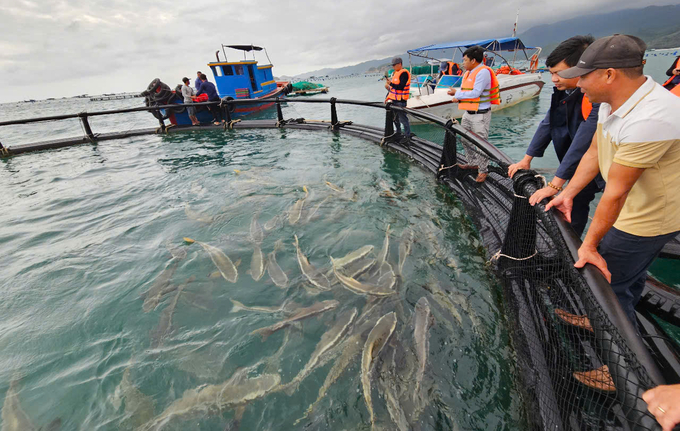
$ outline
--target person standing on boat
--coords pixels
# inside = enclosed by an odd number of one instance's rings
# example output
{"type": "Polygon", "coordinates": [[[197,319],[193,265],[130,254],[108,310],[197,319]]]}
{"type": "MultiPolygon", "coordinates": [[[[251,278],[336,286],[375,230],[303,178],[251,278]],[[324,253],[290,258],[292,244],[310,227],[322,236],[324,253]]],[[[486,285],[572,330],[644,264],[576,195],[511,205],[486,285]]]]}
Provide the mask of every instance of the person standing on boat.
{"type": "Polygon", "coordinates": [[[195,90],[198,92],[200,89],[202,83],[201,78],[202,73],[201,71],[197,71],[197,76],[195,80],[195,90]]]}
{"type": "Polygon", "coordinates": [[[600,103],[597,128],[590,147],[584,155],[567,187],[545,206],[547,211],[554,207],[570,222],[575,198],[600,172],[606,182],[606,187],[597,207],[593,220],[578,253],[577,269],[590,263],[599,269],[609,282],[629,320],[636,326],[635,306],[639,300],[645,284],[648,268],[659,254],[664,245],[680,233],[680,124],[675,117],[680,110],[680,100],[643,73],[645,43],[637,37],[617,34],[599,39],[587,48],[575,67],[559,72],[560,77],[567,79],[579,78],[578,85],[593,103],[600,103]]]}
{"type": "MultiPolygon", "coordinates": [[[[543,188],[534,193],[529,201],[532,206],[546,198],[556,195],[573,176],[581,159],[588,149],[597,127],[599,104],[591,105],[589,101],[577,86],[578,78],[569,79],[561,78],[558,73],[576,65],[579,59],[588,46],[594,42],[593,36],[575,36],[559,44],[546,60],[546,65],[551,74],[551,80],[555,86],[549,110],[536,131],[523,159],[519,162],[509,166],[508,175],[512,178],[518,170],[529,170],[533,157],[542,157],[551,140],[560,163],[553,179],[543,188]]],[[[572,220],[571,225],[580,237],[587,225],[590,203],[604,186],[604,181],[599,175],[575,197],[571,216],[572,220]]]]}
{"type": "Polygon", "coordinates": [[[462,71],[457,63],[450,61],[441,61],[439,68],[439,74],[438,79],[445,75],[458,76],[462,75],[462,71]]]}
{"type": "MultiPolygon", "coordinates": [[[[181,92],[183,97],[183,101],[186,105],[186,103],[193,103],[192,96],[196,96],[196,92],[190,85],[190,80],[186,77],[182,78],[183,84],[181,88],[181,92]]],[[[200,123],[196,117],[196,108],[193,106],[187,106],[187,113],[191,121],[193,126],[200,125],[200,123]]]]}
{"type": "MultiPolygon", "coordinates": [[[[459,90],[449,90],[448,94],[454,96],[451,102],[459,104],[459,109],[467,111],[463,114],[461,126],[485,139],[488,139],[491,116],[491,104],[500,105],[499,85],[495,74],[491,68],[482,64],[484,57],[484,49],[479,46],[474,46],[467,49],[463,54],[463,65],[466,70],[459,90]]],[[[488,173],[488,158],[471,143],[463,139],[463,145],[468,165],[460,165],[464,169],[478,169],[478,175],[475,182],[480,183],[486,180],[488,173]]]]}
{"type": "Polygon", "coordinates": [[[680,96],[680,55],[673,63],[667,71],[666,75],[670,77],[663,85],[663,87],[675,94],[680,96]]]}
{"type": "MultiPolygon", "coordinates": [[[[386,104],[390,103],[394,106],[405,108],[409,97],[411,76],[408,70],[403,67],[401,57],[396,57],[392,59],[392,64],[394,72],[390,81],[386,82],[385,87],[388,92],[385,102],[386,104]]],[[[406,113],[402,111],[394,111],[394,122],[396,129],[396,134],[398,138],[401,133],[401,123],[404,127],[404,136],[399,141],[399,143],[408,143],[411,137],[410,124],[406,113]]]]}
{"type": "MultiPolygon", "coordinates": [[[[201,82],[200,88],[195,95],[207,94],[209,101],[219,101],[221,100],[217,92],[215,85],[207,80],[207,76],[205,74],[201,74],[200,78],[201,82]]],[[[220,109],[215,105],[208,105],[208,108],[213,115],[214,119],[214,124],[219,125],[224,122],[220,109]]]]}

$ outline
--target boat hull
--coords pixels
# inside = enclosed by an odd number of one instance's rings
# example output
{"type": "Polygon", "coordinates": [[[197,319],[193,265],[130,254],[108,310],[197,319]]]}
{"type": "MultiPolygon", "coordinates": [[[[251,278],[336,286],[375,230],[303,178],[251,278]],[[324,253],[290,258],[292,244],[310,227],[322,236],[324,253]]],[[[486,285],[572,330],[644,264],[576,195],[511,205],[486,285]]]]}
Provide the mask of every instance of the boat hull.
{"type": "MultiPolygon", "coordinates": [[[[540,92],[545,84],[541,78],[541,74],[525,74],[521,75],[502,75],[498,76],[500,91],[501,105],[492,105],[492,112],[509,107],[529,99],[536,97],[540,92]]],[[[465,111],[458,109],[458,104],[451,102],[452,97],[447,94],[448,89],[436,89],[432,94],[426,94],[423,88],[423,94],[418,94],[421,90],[417,88],[411,92],[411,96],[406,104],[408,108],[446,118],[461,118],[465,111]]],[[[415,117],[411,117],[411,123],[419,123],[423,121],[415,117]]]]}
{"type": "MultiPolygon", "coordinates": [[[[268,99],[261,103],[238,105],[232,105],[231,115],[232,119],[241,117],[268,109],[274,106],[276,97],[285,97],[288,82],[277,82],[277,88],[273,91],[256,99],[268,99]]],[[[192,125],[191,121],[185,108],[181,102],[177,102],[178,108],[182,111],[169,113],[168,119],[172,125],[192,125]]],[[[201,124],[209,124],[214,121],[214,117],[207,108],[204,107],[197,111],[196,116],[201,124]]],[[[160,111],[166,116],[165,109],[160,111]]]]}

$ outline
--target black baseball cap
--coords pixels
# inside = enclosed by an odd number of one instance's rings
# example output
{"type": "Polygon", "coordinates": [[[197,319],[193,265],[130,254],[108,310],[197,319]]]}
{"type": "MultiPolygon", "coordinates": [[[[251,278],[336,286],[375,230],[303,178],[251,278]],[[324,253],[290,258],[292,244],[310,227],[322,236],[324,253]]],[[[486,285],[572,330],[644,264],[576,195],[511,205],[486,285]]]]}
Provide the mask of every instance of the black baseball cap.
{"type": "Polygon", "coordinates": [[[557,73],[561,77],[567,79],[579,77],[587,74],[597,69],[604,69],[613,68],[617,69],[637,67],[644,65],[644,55],[646,48],[646,43],[636,36],[617,34],[601,38],[592,43],[582,54],[576,66],[557,73]]]}

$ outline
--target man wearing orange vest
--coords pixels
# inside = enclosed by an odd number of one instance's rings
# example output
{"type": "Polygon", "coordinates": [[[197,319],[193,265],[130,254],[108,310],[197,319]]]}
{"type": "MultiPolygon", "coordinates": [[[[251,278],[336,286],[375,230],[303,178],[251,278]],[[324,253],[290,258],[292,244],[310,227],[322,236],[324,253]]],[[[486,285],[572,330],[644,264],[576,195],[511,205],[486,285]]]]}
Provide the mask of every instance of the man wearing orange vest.
{"type": "Polygon", "coordinates": [[[676,95],[680,97],[680,57],[678,57],[667,71],[666,75],[670,77],[662,86],[676,95]]]}
{"type": "MultiPolygon", "coordinates": [[[[394,71],[391,80],[386,83],[385,87],[389,92],[385,101],[386,104],[390,103],[394,106],[405,108],[409,97],[411,76],[408,70],[404,69],[402,65],[402,60],[399,56],[392,59],[392,64],[394,71]]],[[[396,130],[396,135],[400,143],[408,143],[411,136],[410,125],[406,112],[394,110],[394,122],[396,130]],[[401,138],[401,123],[404,127],[404,136],[401,138]]]]}
{"type": "MultiPolygon", "coordinates": [[[[463,54],[463,65],[466,71],[463,77],[460,91],[449,90],[448,94],[454,96],[452,102],[459,103],[459,109],[466,111],[462,118],[461,125],[466,129],[475,133],[484,139],[488,139],[491,116],[491,106],[500,104],[499,84],[495,74],[492,69],[482,64],[484,57],[484,49],[478,46],[474,46],[467,49],[463,54]]],[[[468,165],[461,165],[462,169],[478,169],[478,175],[475,182],[481,183],[485,181],[488,174],[488,158],[471,143],[464,139],[462,141],[468,165]]]]}
{"type": "MultiPolygon", "coordinates": [[[[591,105],[589,101],[577,86],[578,78],[570,79],[561,78],[558,73],[571,67],[576,66],[581,55],[594,40],[593,36],[574,36],[558,45],[550,54],[545,62],[551,74],[551,80],[555,86],[549,110],[536,131],[523,159],[509,167],[508,175],[512,178],[518,170],[529,170],[533,157],[542,157],[547,147],[552,142],[558,159],[560,163],[553,179],[532,195],[529,201],[531,206],[557,194],[572,177],[581,159],[588,149],[597,128],[597,119],[599,104],[591,105]]],[[[578,194],[574,200],[571,225],[580,237],[587,226],[590,205],[596,195],[604,186],[604,181],[600,175],[578,194]]]]}

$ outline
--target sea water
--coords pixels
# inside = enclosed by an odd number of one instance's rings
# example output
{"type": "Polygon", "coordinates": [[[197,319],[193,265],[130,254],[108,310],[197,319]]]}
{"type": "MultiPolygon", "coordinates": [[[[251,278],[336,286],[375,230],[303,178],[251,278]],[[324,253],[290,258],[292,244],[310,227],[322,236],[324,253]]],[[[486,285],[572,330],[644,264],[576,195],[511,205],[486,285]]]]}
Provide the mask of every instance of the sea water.
{"type": "MultiPolygon", "coordinates": [[[[0,398],[14,380],[21,406],[37,429],[61,417],[63,430],[134,429],[131,418],[140,417],[139,408],[154,405],[145,415],[158,415],[189,390],[224,382],[237,372],[280,354],[275,371],[286,383],[304,367],[317,343],[341,313],[351,309],[366,310],[369,300],[336,284],[327,292],[314,291],[300,271],[293,242],[296,234],[303,252],[314,266],[330,270],[330,260],[368,244],[380,251],[389,225],[389,263],[397,268],[401,233],[411,228],[416,238],[395,288],[394,301],[385,301],[379,313],[398,312],[394,341],[413,350],[413,306],[422,297],[428,298],[434,316],[424,382],[428,404],[413,422],[424,429],[518,429],[524,424],[499,286],[487,268],[479,237],[453,195],[406,158],[356,138],[326,133],[285,130],[239,130],[235,131],[199,131],[166,136],[144,136],[3,159],[0,179],[5,189],[0,227],[3,256],[0,338],[0,398]],[[232,299],[251,306],[308,305],[334,298],[340,301],[338,308],[306,320],[263,341],[251,331],[279,322],[285,315],[233,310],[232,299]],[[249,228],[254,214],[262,224],[277,216],[282,220],[260,243],[265,255],[281,244],[275,257],[290,281],[285,289],[276,286],[267,274],[257,282],[247,273],[254,248],[249,228]],[[154,311],[143,312],[141,295],[150,288],[164,270],[176,264],[170,285],[187,284],[177,303],[172,326],[160,346],[151,348],[152,333],[175,294],[171,291],[154,311]],[[214,276],[216,268],[202,247],[182,241],[185,236],[217,247],[239,264],[236,284],[214,276]],[[299,199],[305,199],[303,212],[321,203],[317,218],[291,225],[286,214],[299,199]],[[431,294],[434,286],[469,299],[467,304],[453,304],[462,321],[431,294]],[[167,246],[187,252],[184,260],[172,260],[167,246]],[[201,221],[188,218],[186,207],[204,216],[201,221]],[[325,181],[341,186],[347,192],[338,196],[325,181]],[[128,387],[122,384],[127,369],[128,387]]],[[[240,429],[369,429],[357,357],[305,421],[293,426],[314,400],[333,363],[332,359],[309,375],[294,394],[272,393],[245,404],[240,429]]],[[[521,157],[551,99],[549,83],[538,98],[493,114],[491,141],[516,160],[521,157]]],[[[104,102],[72,99],[0,106],[4,119],[139,106],[140,99],[104,102]]],[[[81,134],[77,120],[0,129],[1,141],[8,145],[81,134]]],[[[206,408],[170,421],[164,429],[222,429],[236,417],[233,405],[219,410],[206,408]]],[[[331,81],[332,97],[381,101],[383,84],[370,76],[331,81]]],[[[95,133],[156,126],[155,119],[146,113],[92,118],[95,133]]],[[[381,127],[385,118],[381,111],[338,105],[339,118],[381,127]]],[[[326,105],[290,104],[283,109],[286,118],[330,118],[326,105]]],[[[373,371],[373,406],[379,426],[393,426],[375,377],[386,364],[378,363],[373,371]]],[[[549,150],[533,166],[550,175],[557,163],[549,150]]],[[[662,268],[671,272],[677,267],[670,263],[662,268]]]]}

